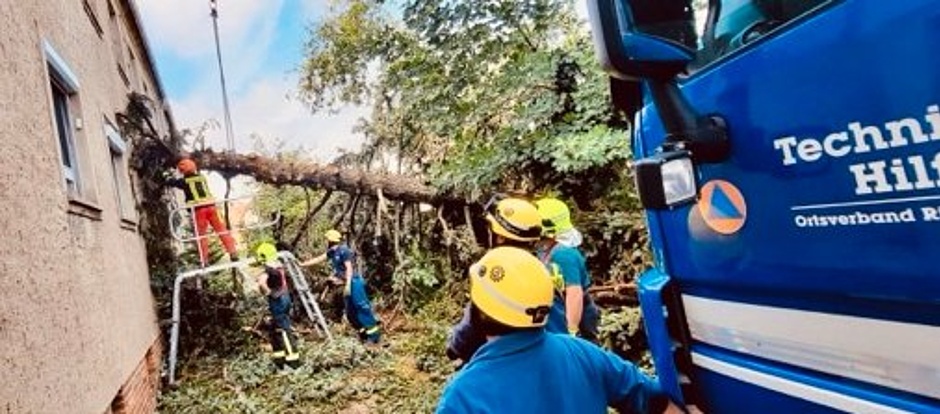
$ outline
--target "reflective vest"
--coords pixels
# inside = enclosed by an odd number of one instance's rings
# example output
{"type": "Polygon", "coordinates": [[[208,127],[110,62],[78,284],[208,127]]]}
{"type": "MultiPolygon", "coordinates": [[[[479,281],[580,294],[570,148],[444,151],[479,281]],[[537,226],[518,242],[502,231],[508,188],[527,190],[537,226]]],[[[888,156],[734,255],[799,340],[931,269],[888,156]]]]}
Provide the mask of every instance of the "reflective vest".
{"type": "Polygon", "coordinates": [[[552,255],[559,244],[555,243],[551,248],[543,252],[539,256],[539,258],[548,269],[555,289],[555,293],[564,299],[565,285],[564,278],[558,265],[551,261],[552,255]]]}
{"type": "Polygon", "coordinates": [[[201,174],[195,174],[193,175],[185,176],[183,180],[185,185],[183,187],[185,198],[187,205],[192,205],[204,203],[213,200],[213,198],[208,185],[206,177],[201,174]]]}

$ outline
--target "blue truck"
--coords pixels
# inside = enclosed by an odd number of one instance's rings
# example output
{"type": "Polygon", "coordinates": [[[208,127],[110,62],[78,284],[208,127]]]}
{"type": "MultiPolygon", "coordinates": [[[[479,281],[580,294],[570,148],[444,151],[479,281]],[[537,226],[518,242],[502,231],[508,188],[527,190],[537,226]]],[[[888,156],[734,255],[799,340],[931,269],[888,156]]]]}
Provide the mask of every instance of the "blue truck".
{"type": "Polygon", "coordinates": [[[655,265],[638,278],[639,298],[655,367],[664,386],[676,400],[695,405],[707,413],[863,413],[940,413],[940,1],[930,0],[588,0],[588,7],[598,58],[611,77],[615,105],[634,115],[632,134],[637,189],[644,207],[655,265]]]}

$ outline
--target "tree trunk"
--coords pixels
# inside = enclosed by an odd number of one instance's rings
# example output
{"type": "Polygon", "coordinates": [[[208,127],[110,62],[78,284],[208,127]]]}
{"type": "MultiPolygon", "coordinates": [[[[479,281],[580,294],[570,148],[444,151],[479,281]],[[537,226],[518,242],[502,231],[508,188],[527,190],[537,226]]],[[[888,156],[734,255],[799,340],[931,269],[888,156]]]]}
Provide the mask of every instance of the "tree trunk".
{"type": "Polygon", "coordinates": [[[292,185],[330,190],[337,190],[352,194],[363,193],[370,194],[381,188],[385,198],[410,202],[422,202],[438,204],[444,201],[462,201],[462,199],[445,196],[437,193],[418,178],[411,176],[370,172],[355,168],[346,168],[333,165],[319,165],[312,162],[297,160],[286,160],[252,154],[248,155],[215,151],[208,149],[195,152],[191,155],[197,162],[201,169],[217,171],[225,176],[246,175],[253,177],[257,181],[273,185],[292,185]]]}

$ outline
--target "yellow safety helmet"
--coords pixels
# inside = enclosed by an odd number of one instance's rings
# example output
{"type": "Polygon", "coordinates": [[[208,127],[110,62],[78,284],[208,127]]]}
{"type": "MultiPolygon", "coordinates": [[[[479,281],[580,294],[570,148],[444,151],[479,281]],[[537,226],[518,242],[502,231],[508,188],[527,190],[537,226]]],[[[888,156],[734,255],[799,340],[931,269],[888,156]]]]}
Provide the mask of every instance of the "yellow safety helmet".
{"type": "Polygon", "coordinates": [[[506,198],[494,203],[489,204],[486,210],[486,218],[493,232],[508,239],[525,242],[533,242],[538,240],[541,234],[541,220],[537,208],[531,203],[521,198],[506,198]]]}
{"type": "Polygon", "coordinates": [[[258,262],[262,264],[266,264],[274,262],[277,260],[277,248],[273,244],[265,242],[258,245],[255,251],[256,258],[258,262]]]}
{"type": "Polygon", "coordinates": [[[553,301],[553,283],[544,264],[529,252],[515,247],[505,246],[495,248],[486,253],[479,261],[470,267],[470,299],[479,310],[490,318],[510,327],[524,328],[544,326],[547,321],[548,313],[553,301]]]}
{"type": "Polygon", "coordinates": [[[555,198],[544,198],[535,202],[542,221],[543,235],[552,236],[574,228],[570,215],[570,210],[564,202],[555,198]]]}
{"type": "Polygon", "coordinates": [[[334,229],[329,229],[325,234],[326,239],[330,242],[337,242],[341,241],[342,237],[341,233],[338,231],[334,229]]]}

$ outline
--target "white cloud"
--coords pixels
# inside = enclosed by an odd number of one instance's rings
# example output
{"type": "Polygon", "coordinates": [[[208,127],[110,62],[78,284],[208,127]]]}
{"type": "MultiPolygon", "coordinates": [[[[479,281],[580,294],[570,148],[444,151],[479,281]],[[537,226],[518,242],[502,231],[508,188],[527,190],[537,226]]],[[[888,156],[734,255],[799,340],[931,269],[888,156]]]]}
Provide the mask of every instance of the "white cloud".
{"type": "Polygon", "coordinates": [[[305,16],[322,16],[328,12],[335,2],[334,0],[302,0],[301,3],[305,16]]]}
{"type": "MultiPolygon", "coordinates": [[[[353,133],[352,129],[359,118],[367,115],[367,108],[346,108],[335,115],[323,114],[312,115],[304,104],[290,97],[294,84],[294,79],[285,77],[274,77],[257,80],[244,93],[231,100],[233,125],[236,135],[236,150],[249,152],[254,146],[249,136],[255,134],[267,139],[281,139],[290,149],[302,147],[311,153],[311,157],[322,162],[327,161],[338,154],[337,148],[356,149],[363,143],[361,135],[353,133]]],[[[209,119],[222,120],[217,94],[195,94],[184,100],[170,102],[181,125],[196,126],[209,119]]],[[[216,129],[207,133],[207,144],[217,148],[224,148],[224,130],[216,129]]]]}
{"type": "MultiPolygon", "coordinates": [[[[286,0],[218,0],[220,36],[237,150],[249,151],[254,147],[250,135],[256,134],[268,139],[279,138],[290,149],[304,146],[316,160],[325,161],[337,155],[337,147],[356,150],[364,139],[351,131],[357,120],[367,114],[366,108],[347,108],[334,115],[314,115],[300,102],[292,98],[297,84],[297,73],[273,72],[264,67],[277,34],[279,17],[297,19],[301,16],[281,16],[286,0]]],[[[194,128],[209,120],[223,121],[222,103],[208,0],[137,0],[152,47],[171,57],[201,69],[190,75],[194,78],[193,87],[182,96],[170,96],[170,103],[178,125],[182,128],[194,128]]],[[[302,0],[303,16],[324,15],[330,0],[302,0]]],[[[207,133],[207,144],[215,148],[225,148],[224,129],[218,128],[207,133]]],[[[174,80],[163,77],[164,84],[171,84],[174,80]]],[[[157,66],[166,69],[159,61],[157,66]]]]}
{"type": "MultiPolygon", "coordinates": [[[[214,40],[208,0],[136,0],[142,14],[145,18],[147,30],[156,40],[157,45],[182,58],[212,58],[214,53],[214,40]]],[[[284,0],[218,0],[220,37],[224,48],[227,43],[234,45],[257,44],[259,33],[271,31],[279,13],[284,4],[284,0]]]]}

